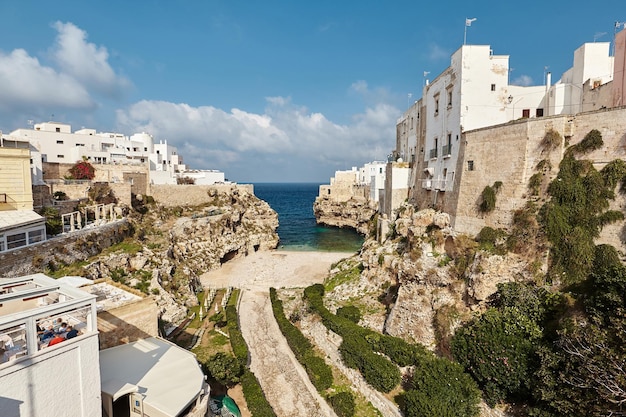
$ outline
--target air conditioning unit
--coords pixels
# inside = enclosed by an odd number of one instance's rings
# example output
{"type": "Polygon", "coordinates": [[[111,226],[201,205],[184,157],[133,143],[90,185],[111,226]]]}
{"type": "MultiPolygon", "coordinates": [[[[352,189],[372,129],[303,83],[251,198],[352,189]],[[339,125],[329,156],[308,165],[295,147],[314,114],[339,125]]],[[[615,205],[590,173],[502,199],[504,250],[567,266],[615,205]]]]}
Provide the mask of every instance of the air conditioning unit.
{"type": "Polygon", "coordinates": [[[424,188],[429,189],[433,188],[432,187],[432,180],[425,180],[424,183],[424,188]]]}

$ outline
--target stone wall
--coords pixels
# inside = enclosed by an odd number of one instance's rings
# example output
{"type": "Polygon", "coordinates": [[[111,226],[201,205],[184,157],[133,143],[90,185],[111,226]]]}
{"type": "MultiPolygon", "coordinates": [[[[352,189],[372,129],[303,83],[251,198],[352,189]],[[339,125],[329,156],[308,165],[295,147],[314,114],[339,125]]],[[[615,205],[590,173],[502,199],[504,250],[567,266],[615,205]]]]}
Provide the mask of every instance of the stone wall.
{"type": "MultiPolygon", "coordinates": [[[[566,144],[573,145],[579,142],[593,129],[600,130],[605,144],[598,150],[585,154],[582,158],[592,160],[596,169],[601,169],[609,162],[618,158],[626,160],[626,107],[580,114],[574,116],[556,116],[518,121],[499,126],[466,132],[463,137],[454,191],[442,201],[442,210],[450,214],[455,231],[476,235],[484,226],[498,228],[510,226],[513,212],[525,205],[530,193],[528,186],[530,177],[538,172],[537,165],[542,160],[550,161],[551,169],[542,171],[542,188],[556,177],[566,144]],[[496,209],[487,215],[479,212],[482,190],[500,180],[503,184],[496,198],[496,209]],[[548,129],[554,129],[563,136],[564,142],[557,149],[547,150],[541,143],[548,129]],[[473,169],[469,170],[470,161],[473,169]]],[[[623,233],[624,222],[605,227],[599,243],[621,244],[620,239],[623,233]]],[[[612,205],[623,210],[626,201],[620,196],[612,205]]]]}
{"type": "MultiPolygon", "coordinates": [[[[49,188],[52,195],[56,192],[64,192],[70,200],[87,199],[89,191],[94,182],[86,181],[85,182],[69,183],[60,182],[56,183],[53,182],[49,184],[49,188]]],[[[131,206],[132,196],[131,197],[132,185],[130,182],[119,182],[117,183],[108,183],[118,201],[118,204],[129,206],[131,206]]]]}
{"type": "Polygon", "coordinates": [[[216,190],[221,193],[236,189],[250,194],[254,194],[254,186],[251,184],[234,184],[212,185],[162,185],[151,184],[149,187],[149,194],[160,204],[167,207],[186,206],[194,206],[207,203],[210,199],[208,195],[210,190],[216,190]]]}
{"type": "Polygon", "coordinates": [[[159,313],[155,300],[151,297],[146,297],[141,300],[134,302],[115,308],[104,311],[98,313],[97,317],[100,343],[100,349],[104,349],[146,338],[158,336],[158,317],[159,313]]]}
{"type": "Polygon", "coordinates": [[[38,244],[6,252],[0,253],[0,277],[13,277],[43,272],[47,269],[54,270],[60,266],[86,260],[91,256],[98,254],[105,248],[120,242],[132,233],[132,229],[125,218],[96,228],[86,229],[69,234],[59,236],[38,244]]]}

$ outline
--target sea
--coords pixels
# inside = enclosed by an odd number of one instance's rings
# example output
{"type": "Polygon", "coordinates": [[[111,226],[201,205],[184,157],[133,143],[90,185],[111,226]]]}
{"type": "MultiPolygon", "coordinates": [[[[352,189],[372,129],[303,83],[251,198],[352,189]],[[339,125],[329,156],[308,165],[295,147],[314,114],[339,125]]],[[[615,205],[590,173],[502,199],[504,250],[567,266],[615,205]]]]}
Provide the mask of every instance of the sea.
{"type": "Polygon", "coordinates": [[[254,192],[257,197],[265,201],[277,212],[279,221],[278,234],[280,240],[278,250],[303,251],[358,252],[364,240],[363,236],[351,229],[317,225],[313,210],[313,204],[319,192],[320,183],[254,183],[254,192]]]}

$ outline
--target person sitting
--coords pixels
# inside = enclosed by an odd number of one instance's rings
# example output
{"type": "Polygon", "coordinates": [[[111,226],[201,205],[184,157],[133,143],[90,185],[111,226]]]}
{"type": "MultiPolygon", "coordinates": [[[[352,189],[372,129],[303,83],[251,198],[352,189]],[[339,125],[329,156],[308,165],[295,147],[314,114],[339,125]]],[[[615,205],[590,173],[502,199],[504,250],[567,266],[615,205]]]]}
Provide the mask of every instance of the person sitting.
{"type": "Polygon", "coordinates": [[[62,322],[60,326],[57,328],[56,333],[57,334],[62,334],[66,332],[68,327],[67,323],[63,322],[62,322]]]}
{"type": "Polygon", "coordinates": [[[64,337],[60,335],[56,335],[49,341],[48,346],[49,347],[65,341],[65,339],[64,337]]]}
{"type": "Polygon", "coordinates": [[[70,325],[71,326],[67,326],[67,332],[65,336],[66,339],[70,339],[80,335],[80,331],[74,328],[70,325]]]}
{"type": "Polygon", "coordinates": [[[52,325],[51,325],[45,330],[44,330],[40,337],[40,341],[44,341],[53,337],[54,337],[55,334],[54,329],[52,325]]]}

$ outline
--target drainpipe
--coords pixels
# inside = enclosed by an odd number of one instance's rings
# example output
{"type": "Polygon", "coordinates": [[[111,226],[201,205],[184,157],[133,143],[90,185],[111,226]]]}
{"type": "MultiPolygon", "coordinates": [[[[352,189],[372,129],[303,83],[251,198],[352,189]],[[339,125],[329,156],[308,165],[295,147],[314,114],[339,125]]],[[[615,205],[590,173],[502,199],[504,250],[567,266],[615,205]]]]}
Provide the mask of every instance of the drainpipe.
{"type": "Polygon", "coordinates": [[[551,115],[550,108],[550,98],[551,78],[551,72],[547,72],[546,77],[546,87],[545,85],[546,91],[546,96],[545,94],[546,100],[546,116],[547,116],[551,115]]]}

